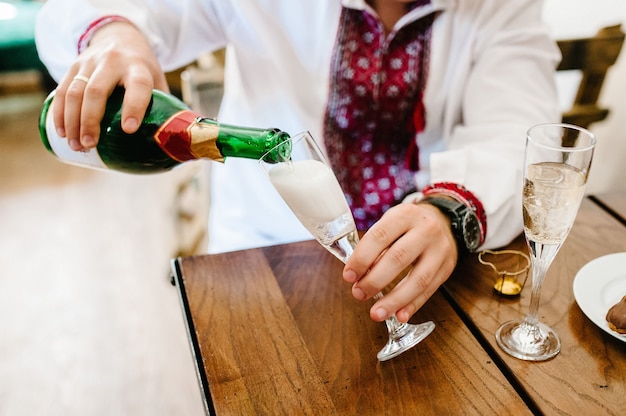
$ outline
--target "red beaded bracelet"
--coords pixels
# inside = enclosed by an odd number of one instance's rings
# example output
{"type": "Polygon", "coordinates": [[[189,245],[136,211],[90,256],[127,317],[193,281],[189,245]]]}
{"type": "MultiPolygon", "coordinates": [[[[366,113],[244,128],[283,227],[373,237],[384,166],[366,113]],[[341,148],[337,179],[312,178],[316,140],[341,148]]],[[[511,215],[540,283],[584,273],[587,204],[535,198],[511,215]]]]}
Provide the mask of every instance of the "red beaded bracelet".
{"type": "Polygon", "coordinates": [[[116,15],[108,15],[100,18],[92,22],[83,33],[80,37],[78,43],[77,49],[79,54],[86,49],[91,39],[96,31],[102,27],[110,23],[115,22],[123,22],[132,23],[128,19],[122,16],[116,15]]]}

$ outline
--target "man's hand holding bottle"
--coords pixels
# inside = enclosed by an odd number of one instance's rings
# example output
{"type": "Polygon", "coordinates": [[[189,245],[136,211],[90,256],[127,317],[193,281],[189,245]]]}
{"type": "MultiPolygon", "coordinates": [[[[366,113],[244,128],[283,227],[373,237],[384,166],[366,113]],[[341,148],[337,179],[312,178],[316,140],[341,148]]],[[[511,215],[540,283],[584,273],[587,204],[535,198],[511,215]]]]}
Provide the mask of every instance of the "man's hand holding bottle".
{"type": "Polygon", "coordinates": [[[97,144],[100,131],[100,125],[108,97],[117,86],[123,86],[126,90],[123,104],[122,127],[125,132],[132,133],[138,129],[151,98],[153,89],[169,91],[166,79],[153,50],[145,36],[130,23],[123,21],[116,21],[104,25],[94,32],[87,46],[70,67],[57,87],[55,95],[54,120],[59,136],[67,138],[70,148],[77,150],[92,148],[97,144]]]}

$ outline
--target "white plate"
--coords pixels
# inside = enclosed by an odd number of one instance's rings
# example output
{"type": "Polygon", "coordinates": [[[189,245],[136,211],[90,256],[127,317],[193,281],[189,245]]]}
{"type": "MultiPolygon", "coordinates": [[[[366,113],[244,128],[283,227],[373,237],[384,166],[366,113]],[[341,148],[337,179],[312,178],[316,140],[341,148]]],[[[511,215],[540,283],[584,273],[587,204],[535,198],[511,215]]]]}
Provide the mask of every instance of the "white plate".
{"type": "Polygon", "coordinates": [[[575,276],[573,287],[574,296],[583,313],[595,324],[603,330],[621,341],[626,342],[626,334],[622,335],[610,329],[605,318],[609,308],[619,302],[626,293],[626,251],[603,256],[595,259],[583,266],[575,276]]]}

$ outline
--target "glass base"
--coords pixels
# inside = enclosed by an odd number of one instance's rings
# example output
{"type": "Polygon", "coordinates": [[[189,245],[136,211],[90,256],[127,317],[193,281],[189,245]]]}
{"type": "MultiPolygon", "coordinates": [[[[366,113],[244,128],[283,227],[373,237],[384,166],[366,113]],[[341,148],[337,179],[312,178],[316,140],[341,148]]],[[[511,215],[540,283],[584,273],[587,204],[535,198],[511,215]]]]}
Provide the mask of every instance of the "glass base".
{"type": "Polygon", "coordinates": [[[550,359],[557,355],[560,351],[560,341],[557,333],[545,324],[539,323],[533,325],[523,320],[516,320],[504,323],[497,331],[495,335],[498,345],[508,354],[519,359],[530,361],[542,361],[550,359]]]}
{"type": "Polygon", "coordinates": [[[395,357],[413,347],[416,345],[429,335],[434,330],[435,324],[431,321],[419,324],[401,324],[395,333],[390,334],[387,344],[378,352],[377,357],[379,361],[385,361],[395,357]]]}

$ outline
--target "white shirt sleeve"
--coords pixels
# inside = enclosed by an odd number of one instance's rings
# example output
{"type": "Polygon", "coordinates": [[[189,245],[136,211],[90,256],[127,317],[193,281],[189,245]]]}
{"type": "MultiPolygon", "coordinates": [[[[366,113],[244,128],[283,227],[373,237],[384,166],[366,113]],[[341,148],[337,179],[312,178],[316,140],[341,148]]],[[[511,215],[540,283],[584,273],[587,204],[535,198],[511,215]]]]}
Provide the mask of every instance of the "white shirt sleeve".
{"type": "Polygon", "coordinates": [[[223,47],[226,43],[222,23],[228,16],[228,7],[221,7],[220,14],[212,7],[213,1],[186,0],[47,0],[39,14],[35,29],[36,42],[40,57],[54,78],[59,80],[77,56],[77,47],[80,36],[86,31],[90,24],[104,16],[111,15],[123,16],[134,24],[146,35],[165,71],[178,68],[192,61],[203,53],[223,47]]]}
{"type": "MultiPolygon", "coordinates": [[[[427,153],[430,176],[427,180],[431,182],[455,182],[463,185],[483,203],[487,217],[487,235],[482,249],[505,246],[522,231],[521,191],[523,162],[526,131],[535,124],[560,121],[554,70],[560,58],[558,49],[541,20],[541,1],[535,0],[496,1],[485,0],[481,2],[459,2],[457,13],[450,13],[441,23],[445,30],[433,33],[433,54],[437,54],[429,76],[430,88],[444,85],[445,99],[435,98],[435,105],[427,108],[438,121],[430,120],[432,124],[442,126],[440,131],[427,133],[425,142],[433,141],[433,151],[427,153]],[[442,74],[432,73],[437,61],[449,63],[442,74]],[[471,22],[464,31],[463,17],[471,22]],[[435,135],[443,136],[444,142],[436,140],[435,135]],[[437,99],[441,104],[440,112],[437,109],[437,99]],[[463,35],[470,41],[464,44],[463,35]]],[[[436,95],[436,91],[430,90],[427,94],[436,95]]]]}

